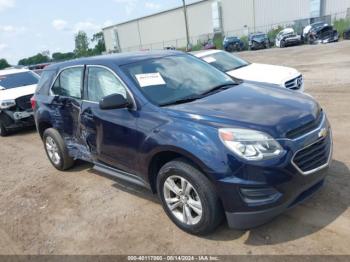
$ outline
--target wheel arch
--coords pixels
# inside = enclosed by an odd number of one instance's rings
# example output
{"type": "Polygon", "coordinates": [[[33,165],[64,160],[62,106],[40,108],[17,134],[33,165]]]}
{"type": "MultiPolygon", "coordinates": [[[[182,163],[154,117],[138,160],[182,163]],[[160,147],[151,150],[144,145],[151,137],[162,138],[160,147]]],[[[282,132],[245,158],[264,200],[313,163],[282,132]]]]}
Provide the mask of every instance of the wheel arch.
{"type": "Polygon", "coordinates": [[[195,167],[200,171],[212,182],[212,179],[207,171],[206,173],[207,168],[203,162],[192,154],[182,149],[174,147],[173,148],[161,149],[153,153],[148,162],[148,171],[147,176],[150,187],[153,193],[157,193],[157,189],[156,182],[158,173],[162,166],[163,166],[167,163],[172,161],[176,159],[181,159],[189,163],[195,167]]]}

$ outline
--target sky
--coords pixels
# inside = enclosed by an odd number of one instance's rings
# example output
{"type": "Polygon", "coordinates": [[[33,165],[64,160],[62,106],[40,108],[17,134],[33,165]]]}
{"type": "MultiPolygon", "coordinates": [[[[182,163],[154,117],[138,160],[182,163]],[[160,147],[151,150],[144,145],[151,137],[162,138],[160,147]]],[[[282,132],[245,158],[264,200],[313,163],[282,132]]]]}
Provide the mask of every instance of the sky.
{"type": "MultiPolygon", "coordinates": [[[[69,52],[74,50],[74,36],[79,30],[83,30],[91,37],[93,33],[99,32],[104,27],[161,11],[182,5],[182,0],[0,0],[0,58],[6,58],[10,64],[17,64],[18,60],[48,50],[52,53],[57,52],[69,52]]],[[[197,0],[186,0],[188,4],[197,0]]]]}

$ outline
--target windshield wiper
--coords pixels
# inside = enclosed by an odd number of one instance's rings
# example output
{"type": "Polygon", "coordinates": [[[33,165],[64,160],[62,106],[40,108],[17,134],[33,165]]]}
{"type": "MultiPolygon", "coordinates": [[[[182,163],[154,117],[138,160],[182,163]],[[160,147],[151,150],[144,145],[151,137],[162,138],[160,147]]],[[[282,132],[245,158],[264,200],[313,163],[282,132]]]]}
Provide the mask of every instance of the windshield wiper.
{"type": "Polygon", "coordinates": [[[224,84],[216,86],[205,92],[200,95],[203,97],[209,95],[217,91],[221,90],[225,90],[237,85],[239,84],[237,83],[231,83],[229,84],[224,84]]]}
{"type": "Polygon", "coordinates": [[[236,70],[247,66],[250,64],[245,64],[247,65],[243,65],[236,67],[233,69],[231,70],[236,70]]]}
{"type": "Polygon", "coordinates": [[[162,107],[171,105],[175,105],[179,104],[188,103],[199,99],[203,97],[201,96],[191,96],[187,97],[173,101],[159,105],[162,107]]]}

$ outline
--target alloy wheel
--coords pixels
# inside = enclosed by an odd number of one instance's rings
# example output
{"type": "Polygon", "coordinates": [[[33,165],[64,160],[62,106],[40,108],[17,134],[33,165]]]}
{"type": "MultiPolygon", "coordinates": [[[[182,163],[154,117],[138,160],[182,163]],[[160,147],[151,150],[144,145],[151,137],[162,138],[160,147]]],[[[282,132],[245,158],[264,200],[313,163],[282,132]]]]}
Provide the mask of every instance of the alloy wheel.
{"type": "Polygon", "coordinates": [[[53,138],[52,139],[49,135],[46,139],[45,144],[48,155],[51,160],[55,165],[59,165],[61,160],[61,158],[59,154],[59,150],[56,143],[53,138]]]}
{"type": "Polygon", "coordinates": [[[175,176],[169,176],[166,180],[163,186],[164,199],[165,199],[167,206],[175,218],[185,224],[190,225],[195,225],[199,223],[202,217],[202,203],[197,192],[194,188],[192,184],[183,177],[175,176]]]}

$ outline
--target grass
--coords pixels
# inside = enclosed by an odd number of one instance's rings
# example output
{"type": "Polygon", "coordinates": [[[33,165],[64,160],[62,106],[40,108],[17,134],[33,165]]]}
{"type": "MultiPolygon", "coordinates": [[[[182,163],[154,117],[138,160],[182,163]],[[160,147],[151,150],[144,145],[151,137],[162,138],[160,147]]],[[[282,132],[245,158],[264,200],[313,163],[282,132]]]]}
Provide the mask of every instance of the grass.
{"type": "Polygon", "coordinates": [[[334,28],[338,31],[340,36],[343,37],[343,35],[344,31],[345,31],[350,28],[350,19],[338,19],[340,20],[335,20],[334,23],[334,28]]]}

